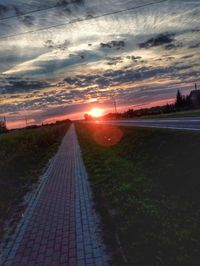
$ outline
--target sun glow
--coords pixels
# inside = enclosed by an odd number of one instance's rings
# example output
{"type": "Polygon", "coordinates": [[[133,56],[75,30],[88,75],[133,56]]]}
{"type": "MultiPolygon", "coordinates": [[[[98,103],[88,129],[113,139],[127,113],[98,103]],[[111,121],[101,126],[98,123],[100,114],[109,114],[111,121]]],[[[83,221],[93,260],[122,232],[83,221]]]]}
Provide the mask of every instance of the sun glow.
{"type": "Polygon", "coordinates": [[[103,109],[99,108],[94,108],[90,110],[89,114],[94,117],[98,117],[102,116],[104,112],[103,109]]]}

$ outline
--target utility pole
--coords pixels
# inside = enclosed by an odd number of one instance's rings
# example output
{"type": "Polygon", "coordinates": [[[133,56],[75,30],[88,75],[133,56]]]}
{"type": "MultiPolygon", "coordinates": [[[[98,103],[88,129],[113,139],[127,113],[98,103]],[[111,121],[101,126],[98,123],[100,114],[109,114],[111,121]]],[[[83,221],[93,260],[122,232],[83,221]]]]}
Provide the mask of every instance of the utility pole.
{"type": "Polygon", "coordinates": [[[114,107],[115,111],[115,114],[117,114],[117,107],[116,100],[114,96],[111,96],[111,97],[113,100],[114,107]]]}
{"type": "Polygon", "coordinates": [[[29,126],[28,125],[28,120],[25,108],[23,106],[24,113],[25,123],[25,127],[29,126]]]}
{"type": "Polygon", "coordinates": [[[7,128],[6,125],[6,117],[4,115],[4,124],[5,130],[7,128]]]}

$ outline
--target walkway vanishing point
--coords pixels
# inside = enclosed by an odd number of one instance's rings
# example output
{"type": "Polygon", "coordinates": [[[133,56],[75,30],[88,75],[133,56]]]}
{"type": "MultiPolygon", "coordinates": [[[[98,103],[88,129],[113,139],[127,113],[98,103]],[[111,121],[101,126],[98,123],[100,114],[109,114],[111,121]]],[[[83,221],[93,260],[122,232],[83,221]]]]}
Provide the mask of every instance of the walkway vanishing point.
{"type": "Polygon", "coordinates": [[[94,209],[93,205],[91,192],[81,154],[75,131],[74,125],[72,125],[65,136],[59,149],[44,176],[44,180],[38,188],[17,228],[12,240],[4,251],[3,260],[0,264],[4,266],[57,266],[61,265],[70,266],[104,266],[108,265],[108,256],[107,258],[105,247],[101,238],[101,228],[98,217],[94,209]]]}

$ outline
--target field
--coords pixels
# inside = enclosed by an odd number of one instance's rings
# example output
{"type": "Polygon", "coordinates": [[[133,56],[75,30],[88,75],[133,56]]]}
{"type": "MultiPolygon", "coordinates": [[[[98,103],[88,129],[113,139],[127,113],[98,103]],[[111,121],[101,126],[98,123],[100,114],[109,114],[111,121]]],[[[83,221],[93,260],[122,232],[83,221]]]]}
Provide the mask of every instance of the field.
{"type": "Polygon", "coordinates": [[[200,212],[199,208],[200,200],[199,192],[200,188],[200,169],[199,165],[200,151],[200,133],[155,129],[131,128],[79,123],[76,126],[80,143],[94,194],[96,205],[101,214],[104,225],[105,239],[112,250],[113,260],[113,265],[124,265],[120,258],[122,253],[116,241],[118,235],[124,253],[130,265],[141,266],[152,265],[176,266],[199,265],[200,257],[200,212]]]}
{"type": "Polygon", "coordinates": [[[26,192],[30,190],[32,184],[37,181],[43,168],[56,151],[69,125],[70,124],[61,124],[57,125],[45,126],[34,129],[27,129],[15,131],[5,134],[0,135],[0,238],[3,233],[3,225],[6,219],[10,217],[18,204],[22,199],[26,192]]]}

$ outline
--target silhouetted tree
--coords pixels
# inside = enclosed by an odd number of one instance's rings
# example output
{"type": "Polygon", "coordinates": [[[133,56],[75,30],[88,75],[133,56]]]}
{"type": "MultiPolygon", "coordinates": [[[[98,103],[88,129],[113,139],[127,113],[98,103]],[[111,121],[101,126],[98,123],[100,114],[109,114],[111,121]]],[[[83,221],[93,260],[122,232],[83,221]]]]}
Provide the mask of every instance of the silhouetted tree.
{"type": "Polygon", "coordinates": [[[182,93],[178,90],[177,92],[175,105],[176,109],[180,110],[181,109],[188,109],[192,107],[191,104],[191,100],[190,95],[185,95],[187,96],[180,94],[182,93]]]}
{"type": "Polygon", "coordinates": [[[0,133],[4,133],[8,131],[7,126],[6,128],[6,123],[4,121],[0,121],[0,133]]]}
{"type": "Polygon", "coordinates": [[[134,110],[133,109],[129,109],[126,113],[126,115],[129,119],[130,118],[134,117],[134,110]]]}
{"type": "Polygon", "coordinates": [[[191,108],[192,107],[190,95],[187,95],[185,98],[185,103],[188,108],[191,108]]]}
{"type": "Polygon", "coordinates": [[[179,89],[177,92],[175,105],[177,109],[178,107],[178,109],[182,107],[183,107],[184,103],[183,105],[184,101],[184,99],[179,89]]]}
{"type": "Polygon", "coordinates": [[[92,116],[88,114],[84,114],[84,118],[87,122],[88,121],[92,120],[92,116]]]}

